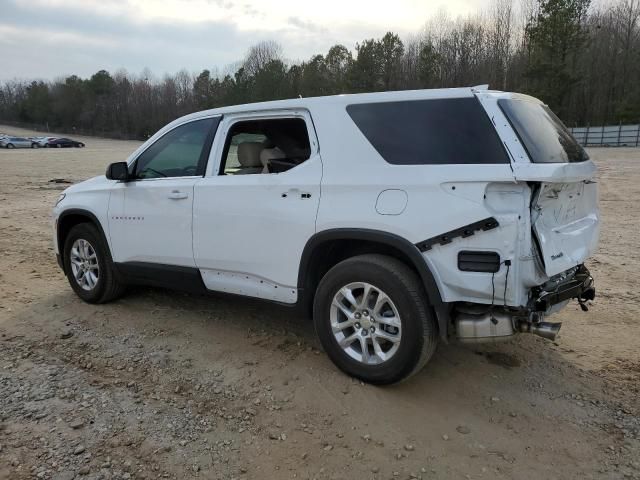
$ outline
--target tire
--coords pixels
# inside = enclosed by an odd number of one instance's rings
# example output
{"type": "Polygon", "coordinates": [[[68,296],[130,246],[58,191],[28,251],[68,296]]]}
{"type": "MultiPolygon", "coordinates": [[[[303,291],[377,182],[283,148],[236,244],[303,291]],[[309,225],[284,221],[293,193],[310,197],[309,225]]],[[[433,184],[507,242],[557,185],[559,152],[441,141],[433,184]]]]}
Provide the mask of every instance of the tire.
{"type": "Polygon", "coordinates": [[[57,148],[62,148],[62,144],[57,144],[57,146],[56,144],[57,148]]]}
{"type": "Polygon", "coordinates": [[[8,149],[12,149],[16,147],[12,144],[10,143],[8,143],[6,147],[8,149]]]}
{"type": "Polygon", "coordinates": [[[39,145],[36,143],[32,143],[31,148],[39,148],[39,145]]]}
{"type": "Polygon", "coordinates": [[[89,223],[82,223],[72,227],[64,242],[64,269],[70,285],[76,294],[87,303],[105,303],[120,297],[124,291],[124,286],[117,280],[111,255],[106,241],[96,227],[89,223]],[[82,283],[76,279],[76,270],[72,265],[72,257],[81,258],[71,251],[75,248],[77,252],[82,253],[82,242],[87,242],[89,246],[88,253],[95,253],[95,260],[88,260],[86,264],[94,273],[93,277],[89,275],[89,279],[97,277],[97,282],[85,279],[82,283]],[[97,265],[97,270],[93,267],[97,265]]]}
{"type": "Polygon", "coordinates": [[[316,331],[322,345],[334,364],[347,374],[372,384],[389,384],[401,381],[420,371],[435,352],[438,339],[437,322],[428,302],[421,282],[417,274],[402,262],[391,257],[375,254],[367,254],[350,258],[335,265],[321,280],[314,297],[313,318],[316,331]],[[365,289],[369,288],[369,306],[361,304],[365,289]],[[358,309],[341,292],[352,291],[352,300],[359,304],[358,309]],[[364,361],[362,339],[363,334],[369,362],[364,361]],[[347,317],[345,310],[335,306],[339,301],[343,305],[352,317],[347,317]],[[378,299],[387,302],[378,309],[378,299]],[[395,341],[381,340],[380,335],[391,338],[395,341]],[[374,347],[374,342],[378,344],[382,357],[374,347]],[[332,322],[343,327],[336,329],[332,328],[332,322]],[[341,346],[338,341],[348,343],[347,347],[341,346]],[[391,321],[400,328],[389,326],[391,321]],[[358,320],[353,327],[347,325],[358,320]],[[349,344],[349,338],[357,339],[349,344]]]}

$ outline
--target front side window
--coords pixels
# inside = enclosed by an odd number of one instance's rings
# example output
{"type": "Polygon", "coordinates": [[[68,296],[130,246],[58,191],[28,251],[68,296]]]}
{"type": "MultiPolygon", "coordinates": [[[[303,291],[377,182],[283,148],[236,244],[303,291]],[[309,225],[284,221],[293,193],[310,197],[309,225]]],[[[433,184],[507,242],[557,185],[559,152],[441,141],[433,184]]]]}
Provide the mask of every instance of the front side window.
{"type": "Polygon", "coordinates": [[[309,137],[305,121],[301,118],[281,118],[277,119],[269,119],[240,121],[232,125],[226,140],[222,158],[220,175],[269,174],[284,172],[300,164],[310,158],[311,152],[309,137]]]}
{"type": "Polygon", "coordinates": [[[545,105],[528,100],[520,99],[499,99],[498,104],[510,123],[527,151],[532,162],[537,163],[558,163],[581,162],[589,159],[588,154],[578,143],[560,119],[545,105]]]}
{"type": "Polygon", "coordinates": [[[220,118],[208,118],[187,123],[173,129],[155,142],[137,158],[134,168],[134,176],[139,179],[192,176],[202,175],[215,131],[220,118]]]}
{"type": "Polygon", "coordinates": [[[509,163],[509,158],[485,110],[475,97],[357,104],[347,106],[347,112],[356,125],[369,142],[388,163],[399,165],[483,164],[494,164],[509,163]]]}

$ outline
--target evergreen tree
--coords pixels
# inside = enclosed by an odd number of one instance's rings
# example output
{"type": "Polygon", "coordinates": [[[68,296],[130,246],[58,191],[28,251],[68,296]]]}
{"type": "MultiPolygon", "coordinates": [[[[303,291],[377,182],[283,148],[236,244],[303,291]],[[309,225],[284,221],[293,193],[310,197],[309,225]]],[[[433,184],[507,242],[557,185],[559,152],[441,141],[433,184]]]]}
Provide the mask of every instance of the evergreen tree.
{"type": "Polygon", "coordinates": [[[590,0],[539,0],[538,15],[526,26],[526,39],[529,62],[526,74],[530,81],[528,90],[534,95],[546,101],[560,116],[564,115],[568,95],[582,77],[577,60],[580,52],[587,40],[585,33],[584,23],[590,0]]]}

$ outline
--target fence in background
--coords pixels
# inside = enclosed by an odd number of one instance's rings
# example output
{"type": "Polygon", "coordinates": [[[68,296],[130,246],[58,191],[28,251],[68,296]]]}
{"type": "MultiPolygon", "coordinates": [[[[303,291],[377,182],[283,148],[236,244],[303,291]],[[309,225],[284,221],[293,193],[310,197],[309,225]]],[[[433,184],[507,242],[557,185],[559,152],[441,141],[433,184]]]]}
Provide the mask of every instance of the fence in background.
{"type": "Polygon", "coordinates": [[[609,146],[612,147],[636,147],[640,146],[640,124],[628,125],[586,127],[578,127],[570,128],[571,133],[581,145],[589,147],[609,146]]]}

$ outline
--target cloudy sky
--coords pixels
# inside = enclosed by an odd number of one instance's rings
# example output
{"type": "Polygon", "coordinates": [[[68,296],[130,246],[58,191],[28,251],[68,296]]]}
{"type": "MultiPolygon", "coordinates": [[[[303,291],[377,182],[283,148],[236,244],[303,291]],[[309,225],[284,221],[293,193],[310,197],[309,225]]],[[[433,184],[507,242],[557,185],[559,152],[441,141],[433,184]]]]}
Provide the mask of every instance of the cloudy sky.
{"type": "Polygon", "coordinates": [[[403,37],[419,31],[428,19],[444,9],[454,16],[475,12],[487,5],[489,0],[238,0],[0,0],[0,80],[15,78],[38,78],[49,79],[72,73],[87,77],[101,68],[113,71],[123,68],[137,74],[147,67],[158,76],[185,68],[191,72],[198,72],[205,68],[217,68],[221,71],[243,57],[248,47],[262,40],[275,40],[283,46],[285,56],[292,60],[306,59],[315,53],[324,53],[333,44],[342,43],[352,50],[356,42],[366,38],[379,37],[391,29],[403,37]]]}

